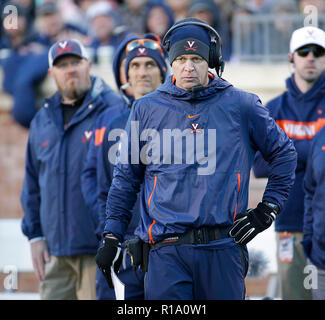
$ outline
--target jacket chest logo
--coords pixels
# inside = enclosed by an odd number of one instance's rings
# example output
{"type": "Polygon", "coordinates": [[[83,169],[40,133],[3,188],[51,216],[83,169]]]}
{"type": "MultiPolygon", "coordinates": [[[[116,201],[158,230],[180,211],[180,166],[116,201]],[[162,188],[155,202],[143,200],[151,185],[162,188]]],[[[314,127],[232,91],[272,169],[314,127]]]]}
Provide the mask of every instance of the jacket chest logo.
{"type": "Polygon", "coordinates": [[[289,138],[302,139],[311,139],[315,136],[318,131],[320,131],[325,124],[325,118],[319,118],[315,121],[305,122],[300,122],[288,120],[277,120],[276,122],[281,128],[287,134],[289,138]]]}
{"type": "Polygon", "coordinates": [[[191,126],[192,124],[192,128],[188,128],[191,130],[191,133],[202,133],[202,129],[197,127],[199,126],[198,125],[200,124],[196,123],[192,123],[191,126]]]}
{"type": "Polygon", "coordinates": [[[87,131],[84,131],[84,135],[82,137],[82,143],[90,142],[92,136],[92,132],[91,130],[89,131],[85,130],[87,131]]]}

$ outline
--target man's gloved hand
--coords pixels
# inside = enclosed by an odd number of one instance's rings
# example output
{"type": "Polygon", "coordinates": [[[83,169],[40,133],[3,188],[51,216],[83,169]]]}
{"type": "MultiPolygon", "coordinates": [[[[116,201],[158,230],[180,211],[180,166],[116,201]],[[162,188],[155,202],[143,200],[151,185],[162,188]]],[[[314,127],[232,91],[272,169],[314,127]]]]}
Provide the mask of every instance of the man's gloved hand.
{"type": "Polygon", "coordinates": [[[235,242],[241,244],[245,245],[255,237],[259,233],[270,227],[272,223],[275,219],[279,211],[279,207],[273,204],[261,202],[255,209],[250,209],[245,213],[240,213],[237,215],[233,226],[229,232],[229,236],[234,237],[235,242]]]}
{"type": "Polygon", "coordinates": [[[122,260],[122,254],[121,245],[117,239],[106,235],[103,241],[103,245],[98,249],[95,260],[97,265],[104,275],[107,281],[110,288],[114,288],[111,276],[111,267],[113,267],[115,274],[117,274],[121,264],[122,260]]]}

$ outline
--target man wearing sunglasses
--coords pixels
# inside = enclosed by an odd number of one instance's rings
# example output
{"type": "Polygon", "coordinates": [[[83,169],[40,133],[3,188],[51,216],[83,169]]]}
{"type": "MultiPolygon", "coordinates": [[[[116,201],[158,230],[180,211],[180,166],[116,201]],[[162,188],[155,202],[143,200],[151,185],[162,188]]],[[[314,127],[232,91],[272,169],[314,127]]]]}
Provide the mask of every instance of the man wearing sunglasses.
{"type": "MultiPolygon", "coordinates": [[[[277,238],[277,257],[282,299],[311,299],[311,290],[307,290],[304,286],[306,260],[301,243],[303,235],[304,196],[303,181],[310,144],[314,136],[322,127],[325,123],[325,76],[324,72],[325,64],[325,32],[318,28],[309,26],[298,29],[293,32],[290,43],[290,51],[288,58],[294,70],[293,74],[286,81],[287,91],[270,101],[267,105],[271,115],[294,143],[298,156],[295,182],[282,213],[276,221],[275,226],[277,238]]],[[[254,172],[256,177],[267,177],[269,173],[269,167],[260,154],[255,158],[254,172]]]]}
{"type": "MultiPolygon", "coordinates": [[[[110,149],[116,142],[115,140],[107,140],[111,131],[124,129],[126,123],[131,110],[132,103],[143,96],[157,89],[165,80],[167,68],[165,60],[165,55],[160,45],[160,39],[152,34],[147,34],[142,38],[133,36],[126,39],[119,46],[114,56],[113,63],[113,67],[116,84],[125,102],[120,108],[121,114],[113,118],[112,112],[108,110],[99,116],[95,124],[94,137],[91,143],[82,177],[82,184],[84,197],[92,210],[96,216],[98,221],[97,232],[98,237],[101,238],[104,227],[106,215],[106,204],[107,196],[113,177],[113,171],[115,162],[115,158],[109,160],[108,154],[110,149]]],[[[140,270],[134,271],[131,265],[129,256],[124,254],[123,263],[119,271],[118,277],[125,285],[125,300],[140,300],[144,298],[144,287],[143,283],[144,275],[140,270]]],[[[108,300],[115,299],[115,294],[110,283],[110,289],[102,271],[97,272],[96,291],[98,300],[108,300]]],[[[126,239],[134,238],[134,231],[137,226],[139,219],[139,201],[134,205],[133,212],[133,218],[127,231],[126,239]]]]}
{"type": "Polygon", "coordinates": [[[268,112],[261,104],[257,96],[238,90],[219,76],[222,70],[221,41],[216,31],[202,20],[188,18],[179,21],[165,34],[163,42],[168,52],[168,57],[173,73],[157,90],[137,100],[132,108],[120,146],[120,157],[114,169],[114,176],[107,200],[107,217],[104,232],[104,241],[96,256],[97,264],[108,273],[118,256],[120,244],[124,238],[126,229],[132,216],[131,210],[140,191],[141,218],[135,233],[143,243],[143,253],[140,265],[147,271],[145,281],[145,298],[151,300],[171,299],[182,300],[227,299],[245,299],[245,277],[248,267],[246,244],[258,234],[270,226],[281,208],[293,181],[293,175],[296,163],[296,154],[291,141],[269,116],[268,112]],[[260,150],[272,164],[272,174],[262,200],[255,209],[247,211],[249,177],[256,150],[260,150]],[[209,68],[215,68],[218,75],[209,72],[209,68]]]}

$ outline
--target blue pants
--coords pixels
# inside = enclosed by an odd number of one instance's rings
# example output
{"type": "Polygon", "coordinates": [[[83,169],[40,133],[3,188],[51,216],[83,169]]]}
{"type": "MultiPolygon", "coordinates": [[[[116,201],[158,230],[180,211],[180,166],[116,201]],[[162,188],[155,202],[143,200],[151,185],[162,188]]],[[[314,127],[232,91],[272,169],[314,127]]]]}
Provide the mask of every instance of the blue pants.
{"type": "Polygon", "coordinates": [[[145,298],[149,300],[226,300],[240,300],[245,298],[245,286],[244,279],[246,275],[248,267],[248,253],[246,247],[237,244],[230,238],[213,241],[208,244],[200,245],[193,245],[189,244],[174,246],[166,246],[150,250],[148,270],[145,282],[145,298]]]}
{"type": "MultiPolygon", "coordinates": [[[[125,285],[125,300],[144,300],[144,273],[139,270],[134,271],[131,265],[130,257],[127,253],[125,256],[125,263],[121,265],[118,275],[118,277],[125,285]]],[[[97,300],[115,300],[115,294],[114,289],[109,288],[106,280],[102,272],[97,267],[96,284],[96,296],[97,300]]]]}

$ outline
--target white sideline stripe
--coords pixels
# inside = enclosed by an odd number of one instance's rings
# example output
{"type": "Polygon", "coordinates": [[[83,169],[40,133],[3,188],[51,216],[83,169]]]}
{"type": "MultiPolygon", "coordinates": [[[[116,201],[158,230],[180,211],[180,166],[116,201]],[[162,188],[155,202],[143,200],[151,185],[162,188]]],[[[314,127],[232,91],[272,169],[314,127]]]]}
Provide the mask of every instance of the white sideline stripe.
{"type": "Polygon", "coordinates": [[[21,219],[0,219],[0,272],[3,272],[6,266],[12,265],[16,267],[18,272],[26,272],[33,271],[30,252],[30,246],[27,238],[22,234],[21,227],[21,219]]]}

